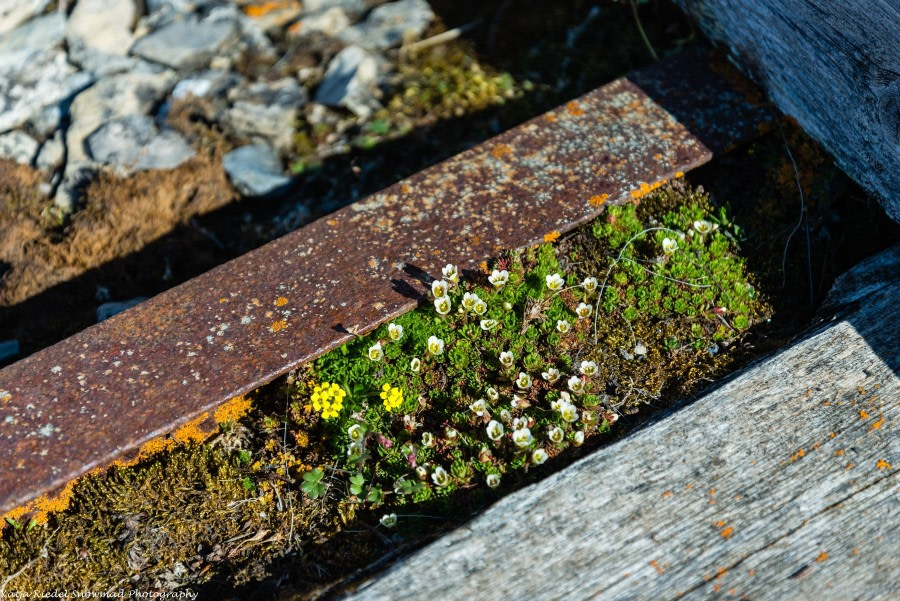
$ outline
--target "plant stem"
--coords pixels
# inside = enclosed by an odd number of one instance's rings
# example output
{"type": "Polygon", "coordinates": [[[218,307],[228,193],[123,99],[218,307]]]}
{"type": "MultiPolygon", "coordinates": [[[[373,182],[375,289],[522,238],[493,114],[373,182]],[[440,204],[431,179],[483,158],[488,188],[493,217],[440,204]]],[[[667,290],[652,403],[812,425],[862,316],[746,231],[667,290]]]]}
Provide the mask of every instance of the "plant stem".
{"type": "Polygon", "coordinates": [[[637,4],[635,0],[629,0],[636,25],[645,45],[650,53],[654,61],[660,60],[644,30],[638,12],[637,4]]]}

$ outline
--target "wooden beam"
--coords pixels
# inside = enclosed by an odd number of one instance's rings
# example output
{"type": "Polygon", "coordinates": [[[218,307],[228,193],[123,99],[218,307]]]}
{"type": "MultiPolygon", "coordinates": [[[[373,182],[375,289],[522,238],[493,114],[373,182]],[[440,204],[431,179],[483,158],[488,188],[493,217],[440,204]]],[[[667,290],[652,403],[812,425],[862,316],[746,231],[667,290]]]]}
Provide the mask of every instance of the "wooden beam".
{"type": "Polygon", "coordinates": [[[783,112],[793,117],[835,157],[842,168],[865,188],[879,196],[885,209],[894,220],[900,220],[900,3],[896,0],[685,0],[676,0],[713,40],[726,43],[741,64],[764,86],[775,103],[783,112]]]}
{"type": "MultiPolygon", "coordinates": [[[[749,369],[687,407],[673,411],[651,425],[528,488],[502,499],[479,517],[403,561],[350,596],[354,600],[393,599],[688,599],[725,598],[781,601],[785,599],[893,599],[900,581],[900,498],[898,494],[900,391],[898,340],[900,336],[900,282],[892,276],[842,308],[844,315],[791,347],[749,369]]],[[[887,273],[897,273],[900,251],[883,252],[880,260],[887,273]]]]}

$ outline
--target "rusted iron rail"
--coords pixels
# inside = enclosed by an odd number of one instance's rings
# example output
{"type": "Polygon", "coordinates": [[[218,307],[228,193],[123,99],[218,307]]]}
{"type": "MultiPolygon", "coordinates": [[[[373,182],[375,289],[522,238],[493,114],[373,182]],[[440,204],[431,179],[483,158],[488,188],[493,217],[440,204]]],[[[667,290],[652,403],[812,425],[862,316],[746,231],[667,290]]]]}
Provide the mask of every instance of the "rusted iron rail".
{"type": "Polygon", "coordinates": [[[97,467],[104,466],[224,403],[345,342],[353,333],[363,333],[416,306],[416,293],[425,290],[414,273],[437,273],[446,262],[470,269],[503,250],[537,243],[553,231],[564,232],[598,215],[604,203],[621,203],[709,160],[713,153],[754,135],[769,116],[766,108],[752,105],[711,70],[709,54],[693,51],[611,83],[192,280],[0,371],[0,513],[20,506],[97,467]]]}

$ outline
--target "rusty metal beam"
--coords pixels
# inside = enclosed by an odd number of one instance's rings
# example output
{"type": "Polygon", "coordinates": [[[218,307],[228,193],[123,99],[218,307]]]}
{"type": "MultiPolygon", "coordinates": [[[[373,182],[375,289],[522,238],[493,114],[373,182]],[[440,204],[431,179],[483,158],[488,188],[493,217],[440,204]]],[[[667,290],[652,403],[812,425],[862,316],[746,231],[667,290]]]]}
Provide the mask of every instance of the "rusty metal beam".
{"type": "Polygon", "coordinates": [[[503,250],[541,242],[546,233],[567,231],[599,214],[604,203],[622,202],[709,160],[713,152],[756,134],[759,124],[769,119],[766,108],[750,105],[710,68],[708,54],[692,52],[616,81],[209,272],[0,371],[0,513],[19,506],[135,449],[143,444],[345,342],[352,332],[363,333],[416,305],[412,291],[424,289],[409,273],[414,270],[434,274],[448,261],[469,269],[503,250]]]}

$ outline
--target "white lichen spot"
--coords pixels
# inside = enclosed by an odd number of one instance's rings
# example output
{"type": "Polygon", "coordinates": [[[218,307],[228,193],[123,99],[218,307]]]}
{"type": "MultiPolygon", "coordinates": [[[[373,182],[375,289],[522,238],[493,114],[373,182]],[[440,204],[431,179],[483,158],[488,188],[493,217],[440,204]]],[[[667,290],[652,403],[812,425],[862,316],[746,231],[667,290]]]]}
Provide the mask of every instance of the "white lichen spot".
{"type": "Polygon", "coordinates": [[[58,375],[62,372],[62,367],[58,365],[56,365],[50,369],[51,373],[58,375]]]}
{"type": "Polygon", "coordinates": [[[38,432],[41,436],[49,438],[53,434],[56,429],[51,422],[39,428],[38,432]]]}

